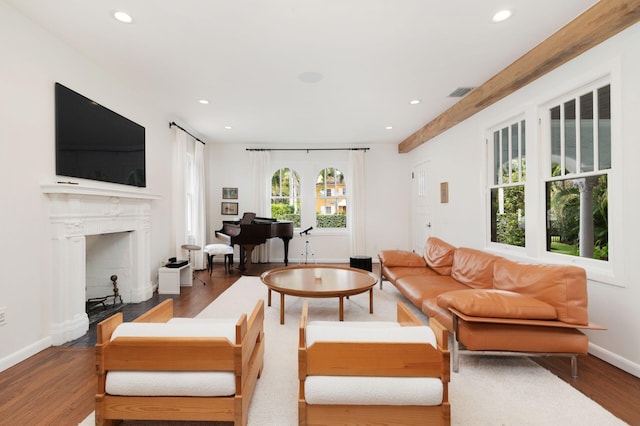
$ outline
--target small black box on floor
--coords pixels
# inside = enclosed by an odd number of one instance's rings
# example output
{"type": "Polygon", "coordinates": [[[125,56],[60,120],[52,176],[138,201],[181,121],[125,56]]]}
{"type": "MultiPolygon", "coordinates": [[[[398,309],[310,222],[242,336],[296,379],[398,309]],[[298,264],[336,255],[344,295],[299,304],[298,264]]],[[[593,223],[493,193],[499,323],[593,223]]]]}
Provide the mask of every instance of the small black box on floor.
{"type": "Polygon", "coordinates": [[[372,258],[369,256],[354,256],[350,258],[350,267],[355,268],[366,270],[371,272],[372,270],[372,258]]]}

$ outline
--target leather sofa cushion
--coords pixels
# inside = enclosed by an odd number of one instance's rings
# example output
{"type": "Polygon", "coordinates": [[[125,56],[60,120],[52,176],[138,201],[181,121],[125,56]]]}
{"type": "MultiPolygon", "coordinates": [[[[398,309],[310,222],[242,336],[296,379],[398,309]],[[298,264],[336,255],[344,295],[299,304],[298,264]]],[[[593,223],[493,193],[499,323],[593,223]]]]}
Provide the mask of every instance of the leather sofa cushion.
{"type": "Polygon", "coordinates": [[[570,265],[528,264],[516,262],[501,258],[496,261],[494,267],[494,289],[505,290],[536,298],[553,306],[557,313],[557,319],[570,324],[583,325],[588,325],[588,301],[586,281],[586,272],[582,268],[570,265]]]}
{"type": "Polygon", "coordinates": [[[450,275],[453,262],[453,255],[456,248],[440,239],[435,237],[429,237],[425,246],[423,255],[427,265],[441,275],[450,275]]]}
{"type": "Polygon", "coordinates": [[[451,273],[452,277],[461,283],[473,288],[483,288],[488,289],[493,288],[494,261],[499,257],[479,250],[467,248],[459,248],[454,251],[451,273]]]}
{"type": "Polygon", "coordinates": [[[451,307],[465,314],[471,316],[497,318],[543,320],[553,320],[557,318],[555,307],[535,298],[512,292],[497,290],[472,289],[453,291],[441,294],[437,298],[438,305],[445,310],[451,307]]]}
{"type": "Polygon", "coordinates": [[[448,276],[433,275],[431,276],[407,276],[396,281],[395,285],[401,293],[411,301],[415,306],[420,307],[425,299],[433,298],[444,292],[468,288],[457,282],[448,276]]]}
{"type": "Polygon", "coordinates": [[[385,265],[383,265],[382,273],[389,281],[395,284],[398,280],[406,277],[415,276],[422,277],[435,276],[439,276],[436,272],[426,266],[422,267],[403,267],[399,266],[393,267],[388,267],[385,265]]]}
{"type": "Polygon", "coordinates": [[[437,297],[431,297],[433,298],[424,299],[421,308],[422,312],[426,315],[431,319],[432,318],[436,320],[441,324],[451,333],[453,332],[453,328],[452,313],[448,309],[444,309],[439,306],[437,302],[437,297]]]}
{"type": "Polygon", "coordinates": [[[384,265],[388,267],[400,266],[407,267],[426,267],[425,259],[413,252],[401,250],[385,250],[378,253],[379,258],[384,265]]]}

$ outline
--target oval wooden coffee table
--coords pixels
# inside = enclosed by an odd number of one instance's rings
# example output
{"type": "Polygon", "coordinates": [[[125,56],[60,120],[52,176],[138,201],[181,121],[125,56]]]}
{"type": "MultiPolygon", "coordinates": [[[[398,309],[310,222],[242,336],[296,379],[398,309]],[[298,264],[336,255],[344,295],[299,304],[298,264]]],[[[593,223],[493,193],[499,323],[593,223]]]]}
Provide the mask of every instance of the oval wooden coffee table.
{"type": "Polygon", "coordinates": [[[271,294],[272,290],[280,293],[280,324],[284,324],[284,295],[312,298],[330,298],[335,297],[339,298],[339,320],[344,321],[344,298],[369,291],[370,313],[373,313],[373,288],[377,280],[377,276],[370,272],[364,270],[346,267],[322,265],[298,265],[273,269],[261,274],[261,280],[268,288],[268,306],[271,306],[271,294]]]}

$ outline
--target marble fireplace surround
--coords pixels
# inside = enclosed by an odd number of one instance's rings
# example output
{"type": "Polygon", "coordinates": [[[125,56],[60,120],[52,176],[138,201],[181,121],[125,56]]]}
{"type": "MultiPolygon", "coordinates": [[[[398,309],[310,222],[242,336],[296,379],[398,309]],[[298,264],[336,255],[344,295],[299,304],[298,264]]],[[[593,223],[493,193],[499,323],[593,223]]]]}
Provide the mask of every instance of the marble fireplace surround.
{"type": "Polygon", "coordinates": [[[116,189],[66,184],[42,185],[42,191],[48,198],[48,213],[52,255],[50,323],[49,333],[53,344],[60,345],[84,335],[88,331],[89,321],[86,312],[86,236],[123,232],[128,233],[128,247],[131,258],[130,280],[123,286],[119,286],[120,293],[125,303],[137,303],[148,299],[152,296],[154,284],[151,277],[150,258],[150,221],[152,200],[160,198],[156,195],[125,189],[116,189]]]}

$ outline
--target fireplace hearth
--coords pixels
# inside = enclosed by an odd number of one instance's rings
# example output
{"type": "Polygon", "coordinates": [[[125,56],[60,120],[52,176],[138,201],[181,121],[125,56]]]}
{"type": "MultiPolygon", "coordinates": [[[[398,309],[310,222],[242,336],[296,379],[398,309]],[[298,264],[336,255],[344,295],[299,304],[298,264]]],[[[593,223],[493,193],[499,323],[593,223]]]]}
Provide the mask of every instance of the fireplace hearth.
{"type": "MultiPolygon", "coordinates": [[[[108,303],[107,300],[103,301],[97,301],[95,299],[86,302],[86,310],[89,322],[89,327],[107,318],[116,313],[120,312],[127,304],[121,302],[119,303],[108,303]]],[[[111,298],[113,296],[108,296],[104,299],[111,298]]]]}

